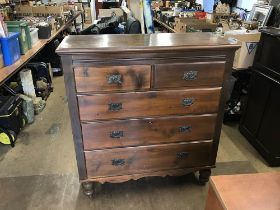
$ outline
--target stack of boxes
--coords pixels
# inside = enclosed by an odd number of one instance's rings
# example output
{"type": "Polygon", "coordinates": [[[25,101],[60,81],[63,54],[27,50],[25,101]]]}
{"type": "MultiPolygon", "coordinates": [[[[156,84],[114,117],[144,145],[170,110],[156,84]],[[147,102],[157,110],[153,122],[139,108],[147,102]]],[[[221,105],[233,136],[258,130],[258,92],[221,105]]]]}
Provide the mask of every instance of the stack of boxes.
{"type": "Polygon", "coordinates": [[[63,12],[72,10],[83,11],[83,7],[82,3],[76,3],[72,5],[64,4],[66,5],[48,6],[44,5],[40,6],[18,5],[15,8],[16,14],[20,16],[32,16],[41,17],[54,16],[58,16],[63,17],[63,12]]]}
{"type": "Polygon", "coordinates": [[[44,16],[58,16],[63,17],[64,13],[63,15],[64,9],[63,11],[63,6],[33,6],[32,10],[33,14],[33,16],[41,17],[44,16]]]}
{"type": "Polygon", "coordinates": [[[91,8],[90,7],[86,7],[84,10],[85,16],[85,23],[87,24],[91,24],[92,22],[91,8]]]}
{"type": "Polygon", "coordinates": [[[175,20],[175,26],[174,28],[176,32],[187,32],[191,30],[191,29],[198,30],[202,30],[202,31],[206,30],[211,31],[215,31],[217,26],[217,24],[213,23],[210,21],[206,19],[201,19],[185,17],[179,18],[176,17],[175,20]]]}

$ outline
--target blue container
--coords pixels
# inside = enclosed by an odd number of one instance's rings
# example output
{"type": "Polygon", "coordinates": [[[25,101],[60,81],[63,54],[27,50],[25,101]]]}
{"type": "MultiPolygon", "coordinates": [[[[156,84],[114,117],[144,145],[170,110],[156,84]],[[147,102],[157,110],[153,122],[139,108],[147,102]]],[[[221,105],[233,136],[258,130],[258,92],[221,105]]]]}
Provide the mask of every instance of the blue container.
{"type": "Polygon", "coordinates": [[[11,65],[17,61],[20,57],[21,56],[20,52],[19,37],[19,33],[17,32],[12,32],[10,33],[9,33],[8,37],[4,37],[0,38],[1,46],[4,59],[4,65],[7,66],[11,65]]]}

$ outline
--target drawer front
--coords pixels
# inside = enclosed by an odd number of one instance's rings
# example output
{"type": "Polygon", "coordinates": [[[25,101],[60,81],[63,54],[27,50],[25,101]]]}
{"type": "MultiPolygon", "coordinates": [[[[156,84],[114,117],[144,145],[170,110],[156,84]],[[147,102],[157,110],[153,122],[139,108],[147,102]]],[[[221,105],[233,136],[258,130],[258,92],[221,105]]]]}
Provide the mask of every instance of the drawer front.
{"type": "Polygon", "coordinates": [[[84,121],[112,119],[121,119],[135,117],[155,116],[193,114],[200,114],[217,113],[221,88],[210,88],[208,89],[178,90],[170,91],[156,91],[148,92],[126,93],[104,94],[82,95],[78,96],[80,115],[80,119],[84,121]]]}
{"type": "Polygon", "coordinates": [[[141,90],[150,88],[150,84],[151,66],[147,65],[135,65],[133,66],[127,66],[93,67],[76,67],[74,70],[76,85],[77,92],[89,92],[94,91],[99,92],[97,91],[103,92],[110,91],[133,90],[141,90]]]}
{"type": "Polygon", "coordinates": [[[154,82],[153,87],[157,89],[162,88],[190,87],[191,86],[221,86],[223,82],[225,67],[225,62],[206,62],[202,63],[186,63],[164,64],[155,65],[154,82]]]}
{"type": "Polygon", "coordinates": [[[191,167],[207,166],[209,163],[212,141],[207,141],[203,142],[170,144],[136,147],[120,148],[116,149],[96,150],[95,151],[85,152],[86,164],[88,177],[108,176],[130,174],[168,169],[191,167]]]}
{"type": "Polygon", "coordinates": [[[85,150],[99,149],[121,147],[132,146],[147,145],[165,143],[181,142],[185,141],[202,140],[212,139],[215,125],[216,115],[205,115],[203,116],[200,115],[196,116],[166,117],[160,118],[140,119],[97,122],[82,124],[82,129],[84,146],[85,150]]]}

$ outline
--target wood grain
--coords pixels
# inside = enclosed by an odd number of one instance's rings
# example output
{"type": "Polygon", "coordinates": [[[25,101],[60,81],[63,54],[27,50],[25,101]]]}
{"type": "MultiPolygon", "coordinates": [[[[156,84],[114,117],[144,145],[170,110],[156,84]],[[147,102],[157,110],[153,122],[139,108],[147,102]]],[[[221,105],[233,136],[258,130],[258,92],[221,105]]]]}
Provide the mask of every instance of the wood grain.
{"type": "Polygon", "coordinates": [[[221,88],[210,88],[206,89],[198,89],[180,90],[160,91],[125,93],[103,94],[83,95],[79,95],[78,98],[80,110],[80,117],[82,121],[84,121],[114,119],[121,119],[134,117],[157,116],[193,114],[216,113],[217,111],[220,95],[221,88]],[[121,109],[117,111],[109,111],[109,104],[113,103],[122,105],[121,109]],[[185,106],[182,104],[185,99],[189,99],[193,100],[193,104],[189,106],[185,106]]]}
{"type": "Polygon", "coordinates": [[[64,74],[64,78],[66,93],[67,94],[68,106],[70,114],[71,124],[73,137],[76,154],[77,166],[78,166],[79,178],[83,180],[87,178],[87,174],[86,169],[84,153],[83,152],[84,148],[83,144],[81,127],[80,123],[79,114],[79,110],[76,93],[75,90],[76,90],[75,85],[74,77],[72,69],[72,62],[71,57],[67,56],[62,56],[62,62],[64,71],[65,70],[64,74]]]}
{"type": "Polygon", "coordinates": [[[126,148],[112,149],[100,150],[85,152],[86,161],[88,176],[91,177],[108,176],[130,174],[142,172],[163,170],[165,169],[190,167],[199,166],[207,166],[211,149],[212,141],[206,141],[204,142],[186,143],[172,144],[168,144],[153,146],[130,147],[126,148]],[[122,160],[122,164],[113,165],[114,161],[119,161],[122,160]],[[186,154],[181,156],[178,154],[186,154]]]}
{"type": "Polygon", "coordinates": [[[214,136],[213,150],[211,158],[211,162],[213,165],[215,164],[217,155],[221,132],[223,122],[224,112],[226,106],[226,102],[228,101],[230,97],[229,92],[230,81],[230,77],[232,73],[232,67],[235,53],[233,52],[235,51],[231,51],[227,52],[226,64],[224,76],[224,80],[222,88],[221,95],[219,102],[218,111],[214,136]]]}
{"type": "Polygon", "coordinates": [[[170,34],[166,33],[146,34],[117,34],[111,35],[107,34],[103,35],[91,35],[67,36],[60,45],[57,50],[58,53],[63,54],[77,54],[100,53],[104,53],[108,55],[110,53],[114,53],[119,54],[123,51],[128,52],[148,52],[180,50],[189,49],[189,50],[200,49],[236,49],[241,45],[237,44],[231,44],[228,40],[216,35],[213,33],[208,33],[186,33],[170,34]]]}
{"type": "Polygon", "coordinates": [[[155,65],[154,78],[153,88],[157,89],[164,88],[182,87],[199,86],[222,86],[224,76],[225,66],[225,60],[220,62],[211,62],[189,63],[183,63],[161,64],[155,65]],[[193,78],[190,77],[190,73],[196,76],[193,78]]]}
{"type": "Polygon", "coordinates": [[[73,100],[69,107],[73,119],[72,125],[79,169],[80,174],[86,169],[86,176],[79,179],[83,182],[89,181],[106,182],[121,182],[148,176],[182,175],[191,172],[200,171],[204,181],[207,181],[210,170],[215,164],[221,130],[224,107],[227,97],[228,80],[231,70],[235,50],[240,47],[239,43],[231,44],[225,39],[218,37],[212,33],[190,33],[186,34],[119,35],[81,36],[67,36],[56,52],[67,57],[64,71],[69,71],[73,77],[74,68],[103,68],[103,72],[108,66],[119,68],[124,66],[147,65],[152,66],[150,77],[151,87],[147,88],[143,86],[138,90],[126,83],[124,88],[106,90],[102,83],[94,84],[95,80],[87,81],[86,75],[91,75],[94,79],[96,70],[92,72],[86,71],[76,79],[78,90],[80,84],[85,89],[78,93],[70,84],[70,92],[73,100]],[[197,81],[181,81],[182,74],[192,70],[198,72],[197,81]],[[187,128],[190,121],[192,125],[192,131],[184,134],[178,133],[178,126],[187,128]],[[86,168],[83,164],[82,157],[86,157],[86,168]],[[87,89],[92,83],[95,87],[87,89]],[[78,99],[78,108],[76,103],[74,98],[78,99]],[[86,150],[82,150],[83,146],[86,150]]]}
{"type": "Polygon", "coordinates": [[[165,117],[157,118],[136,119],[128,120],[121,120],[101,122],[97,122],[83,123],[82,126],[84,149],[88,150],[110,148],[156,144],[199,140],[212,139],[213,137],[216,115],[200,115],[196,116],[165,117]],[[122,136],[112,136],[112,132],[122,132],[122,136]]]}
{"type": "Polygon", "coordinates": [[[144,90],[150,88],[150,84],[151,66],[147,65],[134,65],[130,66],[114,66],[92,67],[77,67],[74,69],[75,75],[76,84],[77,92],[104,92],[120,90],[124,90],[128,91],[133,90],[144,90]],[[119,76],[120,80],[119,82],[112,82],[108,81],[110,76],[119,76]]]}
{"type": "Polygon", "coordinates": [[[198,171],[201,169],[210,169],[214,167],[215,166],[202,166],[200,167],[192,167],[176,169],[163,170],[157,171],[153,171],[140,173],[136,173],[127,175],[111,176],[103,177],[90,177],[86,180],[80,180],[81,183],[87,182],[89,181],[102,183],[102,184],[107,182],[112,183],[120,183],[125,182],[131,180],[137,180],[146,177],[153,177],[157,176],[161,177],[172,176],[181,176],[194,172],[198,171]]]}

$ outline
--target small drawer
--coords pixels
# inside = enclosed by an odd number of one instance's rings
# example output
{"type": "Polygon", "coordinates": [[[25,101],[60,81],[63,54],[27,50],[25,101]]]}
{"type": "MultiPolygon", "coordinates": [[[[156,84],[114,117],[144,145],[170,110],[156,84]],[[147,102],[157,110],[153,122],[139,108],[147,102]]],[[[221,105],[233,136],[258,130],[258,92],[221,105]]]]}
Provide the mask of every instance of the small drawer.
{"type": "Polygon", "coordinates": [[[203,62],[199,63],[185,63],[165,64],[161,64],[155,65],[154,76],[154,82],[152,86],[156,89],[165,88],[187,87],[196,86],[222,86],[224,76],[225,66],[225,62],[203,62]]]}
{"type": "Polygon", "coordinates": [[[159,116],[173,115],[196,114],[206,114],[217,113],[218,109],[221,88],[207,88],[203,89],[176,90],[164,91],[139,92],[129,93],[98,94],[86,95],[79,95],[78,98],[80,114],[80,120],[85,121],[113,119],[138,118],[140,117],[159,116]]]}
{"type": "Polygon", "coordinates": [[[209,159],[212,147],[212,140],[208,141],[188,143],[169,144],[146,146],[111,149],[102,150],[86,151],[85,154],[87,173],[89,178],[94,177],[121,175],[163,170],[170,169],[205,166],[209,165],[209,159]]]}
{"type": "Polygon", "coordinates": [[[200,115],[196,116],[184,116],[172,117],[150,118],[143,119],[121,120],[101,122],[82,123],[82,128],[84,147],[85,150],[99,149],[132,146],[148,145],[164,143],[184,142],[188,141],[213,139],[215,125],[216,115],[200,115]]]}
{"type": "Polygon", "coordinates": [[[98,92],[115,91],[119,91],[144,90],[150,88],[150,84],[151,66],[147,65],[133,65],[131,66],[121,66],[99,67],[75,67],[74,70],[76,85],[77,92],[98,92]]]}

